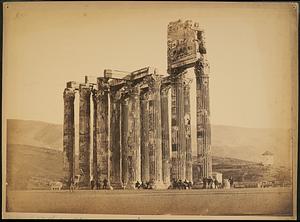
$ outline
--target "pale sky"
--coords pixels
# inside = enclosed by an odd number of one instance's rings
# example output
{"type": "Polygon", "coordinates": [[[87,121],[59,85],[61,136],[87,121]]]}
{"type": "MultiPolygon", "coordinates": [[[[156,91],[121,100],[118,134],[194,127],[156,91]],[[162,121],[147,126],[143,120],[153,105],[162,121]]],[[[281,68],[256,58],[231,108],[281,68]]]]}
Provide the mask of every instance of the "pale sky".
{"type": "MultiPolygon", "coordinates": [[[[199,23],[206,33],[207,58],[210,64],[210,93],[211,123],[217,124],[258,128],[290,128],[291,120],[291,74],[296,75],[297,58],[294,49],[298,48],[297,43],[296,8],[291,4],[282,4],[204,3],[196,2],[192,3],[132,2],[94,2],[40,3],[33,2],[29,3],[4,3],[4,28],[3,107],[6,118],[37,120],[63,124],[63,92],[66,82],[71,80],[84,81],[84,75],[102,76],[104,69],[113,69],[131,71],[148,66],[157,67],[161,74],[165,74],[167,69],[167,26],[170,21],[190,19],[199,23]]],[[[195,98],[192,97],[192,114],[195,119],[195,98]]],[[[195,89],[194,82],[192,88],[192,94],[195,89]]]]}

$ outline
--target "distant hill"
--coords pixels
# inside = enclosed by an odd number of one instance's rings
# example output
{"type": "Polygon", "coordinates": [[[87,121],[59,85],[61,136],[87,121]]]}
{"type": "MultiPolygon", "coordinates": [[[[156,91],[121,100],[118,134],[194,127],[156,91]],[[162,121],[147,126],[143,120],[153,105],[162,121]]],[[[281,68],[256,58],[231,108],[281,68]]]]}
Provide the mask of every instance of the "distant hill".
{"type": "MultiPolygon", "coordinates": [[[[218,125],[212,125],[212,152],[214,156],[225,157],[251,161],[256,162],[260,162],[262,153],[268,150],[274,154],[274,161],[275,165],[282,165],[286,166],[290,164],[290,156],[291,156],[289,143],[290,134],[290,130],[278,129],[257,129],[218,125]]],[[[46,148],[63,151],[63,145],[62,140],[63,132],[62,125],[58,124],[53,124],[39,121],[21,120],[9,119],[11,120],[7,120],[7,138],[8,144],[20,144],[46,148]]],[[[193,141],[193,154],[196,155],[196,141],[193,141]]],[[[78,151],[78,133],[76,133],[76,140],[75,144],[78,151]]],[[[76,130],[79,128],[76,125],[76,130]]],[[[195,135],[196,132],[191,132],[195,135]]]]}
{"type": "MultiPolygon", "coordinates": [[[[62,151],[49,149],[41,147],[37,147],[25,145],[15,145],[11,144],[7,146],[7,178],[8,188],[15,190],[38,189],[49,189],[49,182],[54,181],[60,181],[63,177],[63,160],[62,151]]],[[[224,179],[233,176],[235,181],[250,181],[252,182],[264,180],[272,180],[276,175],[286,176],[290,172],[286,169],[280,169],[263,167],[259,164],[248,161],[240,160],[232,158],[220,157],[213,156],[213,170],[222,173],[224,179]]],[[[78,174],[78,155],[75,159],[76,163],[76,174],[78,174]]],[[[194,156],[194,162],[196,159],[194,156]]]]}

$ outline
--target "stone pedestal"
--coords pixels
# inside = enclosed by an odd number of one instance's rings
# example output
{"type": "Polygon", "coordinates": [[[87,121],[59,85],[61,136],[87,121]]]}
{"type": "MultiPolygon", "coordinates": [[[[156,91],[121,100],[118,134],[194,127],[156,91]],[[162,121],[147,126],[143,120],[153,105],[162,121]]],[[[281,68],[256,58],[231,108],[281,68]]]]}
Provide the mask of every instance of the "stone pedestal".
{"type": "Polygon", "coordinates": [[[66,88],[63,95],[64,101],[64,115],[63,136],[63,162],[64,180],[67,184],[65,185],[70,186],[70,181],[74,178],[75,166],[75,136],[74,115],[74,107],[75,93],[74,89],[66,88]]]}
{"type": "Polygon", "coordinates": [[[90,185],[90,102],[91,90],[89,86],[87,85],[81,84],[79,90],[80,97],[79,108],[79,165],[80,173],[83,177],[82,184],[80,184],[84,187],[89,187],[90,185]]]}

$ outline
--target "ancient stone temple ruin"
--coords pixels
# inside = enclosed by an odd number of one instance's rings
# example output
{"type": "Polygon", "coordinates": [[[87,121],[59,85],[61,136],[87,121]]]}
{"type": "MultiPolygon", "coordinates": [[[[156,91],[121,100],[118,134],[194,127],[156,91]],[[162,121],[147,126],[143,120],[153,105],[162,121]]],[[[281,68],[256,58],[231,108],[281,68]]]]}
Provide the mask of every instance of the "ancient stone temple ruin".
{"type": "Polygon", "coordinates": [[[148,67],[131,72],[119,71],[106,69],[103,76],[94,81],[86,76],[84,83],[79,83],[72,81],[68,82],[64,91],[64,118],[63,141],[65,181],[69,184],[75,175],[75,125],[74,102],[77,93],[79,97],[79,159],[78,163],[84,187],[89,187],[91,178],[95,180],[107,180],[109,185],[116,189],[124,187],[132,189],[137,181],[151,181],[155,189],[163,189],[168,187],[172,179],[193,181],[194,183],[201,178],[211,176],[212,172],[210,121],[209,98],[209,65],[206,58],[206,51],[204,33],[197,23],[193,23],[189,20],[184,22],[180,20],[168,24],[168,71],[163,75],[157,72],[155,68],[148,67]],[[191,137],[190,90],[191,79],[187,77],[187,72],[192,69],[195,74],[196,83],[197,125],[197,167],[193,171],[191,137]],[[169,98],[171,98],[171,107],[169,107],[169,98]]]}

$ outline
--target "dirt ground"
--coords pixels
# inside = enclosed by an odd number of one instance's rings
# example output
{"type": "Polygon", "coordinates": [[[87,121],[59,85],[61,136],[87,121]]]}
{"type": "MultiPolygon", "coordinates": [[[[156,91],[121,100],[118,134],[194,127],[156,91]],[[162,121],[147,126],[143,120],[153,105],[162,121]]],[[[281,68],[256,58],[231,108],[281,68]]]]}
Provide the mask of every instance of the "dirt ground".
{"type": "Polygon", "coordinates": [[[291,188],[250,188],[248,189],[210,190],[124,190],[76,190],[72,193],[66,190],[60,191],[11,191],[7,192],[7,212],[53,213],[100,214],[119,214],[142,215],[201,215],[206,216],[253,215],[292,216],[292,192],[291,188]]]}

